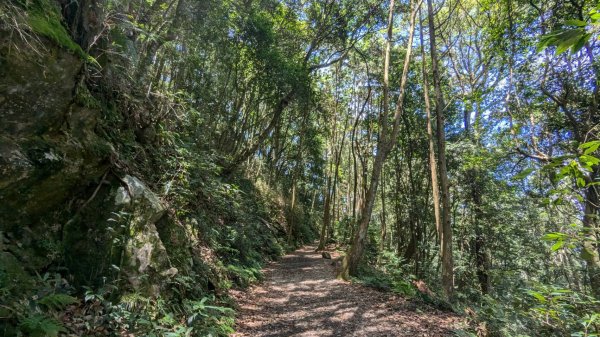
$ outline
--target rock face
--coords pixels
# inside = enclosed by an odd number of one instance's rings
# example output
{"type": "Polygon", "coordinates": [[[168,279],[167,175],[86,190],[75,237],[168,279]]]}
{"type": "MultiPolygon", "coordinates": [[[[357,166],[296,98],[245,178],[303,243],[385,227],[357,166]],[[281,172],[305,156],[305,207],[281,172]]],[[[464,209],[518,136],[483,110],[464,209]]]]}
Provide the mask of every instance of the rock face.
{"type": "Polygon", "coordinates": [[[9,34],[0,32],[4,39],[0,43],[0,141],[0,228],[4,230],[8,227],[35,226],[40,220],[40,216],[52,210],[70,196],[77,187],[99,177],[106,168],[102,163],[107,154],[98,149],[109,148],[108,143],[95,135],[94,128],[100,112],[74,104],[74,94],[82,62],[77,57],[47,42],[48,48],[45,52],[17,53],[14,45],[28,50],[24,42],[6,40],[9,34]]]}
{"type": "Polygon", "coordinates": [[[82,64],[79,58],[41,38],[46,48],[37,52],[30,52],[27,44],[19,40],[9,40],[10,33],[0,31],[0,131],[0,231],[5,241],[2,251],[13,258],[5,256],[3,260],[13,259],[18,262],[21,269],[28,268],[29,273],[45,269],[61,256],[62,217],[69,217],[68,211],[64,206],[75,194],[85,189],[89,183],[100,177],[107,168],[105,159],[109,152],[110,144],[96,135],[94,131],[100,111],[87,108],[74,103],[77,80],[82,64]]]}
{"type": "Polygon", "coordinates": [[[128,263],[126,270],[128,278],[132,285],[138,288],[143,284],[141,276],[150,273],[155,273],[164,276],[173,276],[177,274],[178,270],[170,265],[167,252],[160,237],[155,224],[164,214],[166,210],[156,195],[135,177],[127,175],[121,180],[126,184],[126,189],[122,186],[118,188],[115,200],[116,205],[122,204],[131,211],[129,226],[131,235],[125,247],[125,252],[128,263]],[[125,193],[126,197],[122,197],[125,193]]]}
{"type": "Polygon", "coordinates": [[[108,279],[127,280],[130,286],[151,295],[160,290],[158,279],[178,275],[178,269],[171,265],[168,254],[155,224],[165,215],[166,209],[158,197],[138,177],[112,171],[109,157],[116,154],[113,145],[95,132],[102,112],[99,107],[85,106],[78,95],[83,84],[79,80],[82,62],[79,58],[49,41],[42,41],[46,49],[36,52],[15,52],[29,48],[22,41],[8,40],[10,34],[0,31],[0,163],[0,260],[0,271],[18,275],[14,290],[19,291],[19,284],[25,285],[22,275],[50,267],[54,263],[65,264],[74,284],[100,285],[108,279]]]}

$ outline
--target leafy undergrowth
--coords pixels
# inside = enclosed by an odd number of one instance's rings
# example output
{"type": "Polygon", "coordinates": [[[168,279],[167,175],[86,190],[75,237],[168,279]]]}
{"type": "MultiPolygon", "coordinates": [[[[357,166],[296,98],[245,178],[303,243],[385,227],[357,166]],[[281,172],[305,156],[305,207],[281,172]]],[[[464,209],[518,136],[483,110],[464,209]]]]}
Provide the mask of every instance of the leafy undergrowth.
{"type": "MultiPolygon", "coordinates": [[[[226,293],[229,288],[244,288],[262,278],[261,269],[265,262],[276,259],[286,251],[314,238],[313,217],[299,208],[293,212],[285,208],[286,201],[281,193],[263,183],[252,183],[244,178],[225,183],[218,175],[218,170],[207,157],[192,160],[188,157],[179,159],[189,160],[184,171],[179,167],[179,177],[168,182],[169,189],[163,197],[169,205],[169,215],[157,225],[172,263],[180,272],[173,277],[154,280],[155,289],[138,291],[130,285],[125,276],[106,279],[99,288],[70,284],[69,272],[51,264],[52,273],[30,277],[27,291],[15,291],[13,275],[0,268],[0,328],[0,336],[199,336],[226,336],[233,332],[234,317],[233,304],[226,293]],[[177,225],[191,228],[192,237],[176,239],[177,232],[170,233],[177,225]],[[296,228],[292,241],[288,242],[287,229],[289,217],[294,217],[296,228]]],[[[119,276],[122,265],[112,265],[119,276]]],[[[60,249],[60,242],[56,242],[56,249],[60,249]]]]}
{"type": "Polygon", "coordinates": [[[564,288],[533,283],[517,292],[505,292],[501,299],[495,299],[488,295],[478,295],[476,300],[466,299],[464,294],[459,291],[454,302],[450,303],[431,291],[423,281],[417,279],[399,266],[396,257],[385,256],[384,263],[376,267],[363,265],[358,276],[351,281],[385,292],[392,292],[441,310],[463,314],[468,324],[468,328],[453,331],[456,336],[474,337],[481,336],[512,336],[516,337],[535,336],[584,336],[589,337],[598,336],[595,332],[600,321],[600,302],[592,297],[564,288]]]}
{"type": "MultiPolygon", "coordinates": [[[[226,302],[210,294],[198,299],[166,298],[159,296],[149,298],[133,292],[120,296],[116,287],[106,286],[97,291],[88,289],[82,299],[75,296],[74,291],[60,275],[44,274],[37,282],[37,295],[22,299],[10,309],[9,317],[13,324],[3,323],[3,336],[31,336],[35,337],[50,336],[167,336],[219,336],[231,333],[233,324],[233,310],[228,307],[226,302]],[[118,300],[110,300],[116,296],[118,300]]],[[[193,287],[182,282],[177,285],[183,287],[193,287]]]]}
{"type": "Polygon", "coordinates": [[[600,302],[589,296],[564,288],[539,284],[532,284],[517,291],[507,291],[498,299],[484,294],[476,301],[477,305],[469,304],[464,300],[458,303],[469,319],[470,330],[458,332],[458,336],[506,336],[510,337],[535,336],[584,336],[588,337],[599,336],[595,332],[600,326],[600,302]]]}
{"type": "Polygon", "coordinates": [[[386,263],[381,266],[376,267],[363,265],[359,272],[359,276],[350,279],[356,283],[382,291],[395,293],[403,297],[432,307],[440,310],[456,312],[456,310],[452,305],[437,294],[430,290],[426,283],[405,271],[392,261],[399,262],[395,258],[390,259],[388,258],[386,263]]]}
{"type": "Polygon", "coordinates": [[[499,300],[487,295],[475,294],[476,298],[467,299],[465,294],[459,291],[451,304],[431,291],[423,281],[417,279],[402,267],[399,259],[391,255],[386,255],[378,266],[363,265],[358,276],[351,281],[385,292],[392,292],[441,310],[457,312],[465,316],[468,328],[453,331],[456,336],[474,337],[481,336],[504,336],[515,337],[538,336],[584,336],[589,337],[598,336],[595,331],[600,323],[600,302],[592,297],[564,288],[533,283],[515,292],[505,291],[499,300]]]}

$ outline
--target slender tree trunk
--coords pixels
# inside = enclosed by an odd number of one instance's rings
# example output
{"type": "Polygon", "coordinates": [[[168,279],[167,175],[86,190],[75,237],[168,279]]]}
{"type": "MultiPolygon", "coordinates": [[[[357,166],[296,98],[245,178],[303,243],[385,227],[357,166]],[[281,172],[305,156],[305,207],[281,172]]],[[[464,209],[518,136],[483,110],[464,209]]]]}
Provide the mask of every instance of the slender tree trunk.
{"type": "Polygon", "coordinates": [[[358,126],[358,123],[360,119],[360,115],[357,115],[354,123],[351,138],[352,143],[351,145],[351,149],[353,161],[353,192],[352,219],[353,223],[356,219],[356,214],[358,199],[357,201],[358,178],[358,170],[357,155],[356,153],[358,144],[356,138],[356,130],[358,126]]]}
{"type": "Polygon", "coordinates": [[[358,265],[362,257],[366,243],[368,226],[374,205],[376,192],[384,160],[383,156],[380,154],[376,156],[373,166],[372,175],[370,185],[366,195],[365,196],[365,203],[361,211],[361,215],[351,248],[349,252],[344,259],[342,269],[341,278],[348,279],[350,275],[357,275],[358,265]]]}
{"type": "Polygon", "coordinates": [[[385,192],[385,174],[382,174],[381,191],[380,195],[381,197],[382,208],[381,217],[381,229],[380,234],[379,253],[380,253],[379,257],[378,262],[381,263],[381,255],[384,251],[386,247],[387,235],[386,213],[385,192]]]}
{"type": "MultiPolygon", "coordinates": [[[[404,255],[406,261],[414,260],[416,269],[418,263],[417,250],[418,245],[417,228],[416,224],[417,220],[416,208],[414,202],[415,197],[408,197],[411,196],[416,196],[416,191],[414,187],[415,179],[413,173],[413,164],[411,146],[412,148],[410,137],[407,133],[407,140],[406,140],[408,147],[406,153],[406,160],[408,175],[408,185],[404,190],[410,191],[409,192],[406,199],[408,206],[408,227],[410,239],[404,255]]],[[[405,128],[409,128],[408,122],[405,128]]]]}
{"type": "Polygon", "coordinates": [[[294,97],[294,92],[290,91],[279,100],[275,107],[271,118],[268,125],[260,132],[254,141],[249,144],[241,151],[228,163],[226,163],[222,171],[222,176],[228,176],[248,158],[253,155],[264,141],[271,133],[279,122],[286,108],[294,97]]]}
{"type": "Polygon", "coordinates": [[[402,248],[404,245],[404,240],[405,236],[402,232],[402,207],[401,202],[400,191],[401,179],[403,174],[401,162],[398,154],[399,150],[394,153],[395,180],[394,193],[394,198],[395,228],[395,233],[396,243],[395,241],[396,256],[401,257],[402,248]]]}
{"type": "Polygon", "coordinates": [[[447,298],[451,299],[453,295],[453,268],[452,245],[452,229],[450,221],[449,190],[447,171],[446,167],[444,117],[443,115],[445,106],[443,95],[441,89],[441,80],[438,65],[438,60],[436,42],[436,29],[434,19],[434,15],[432,0],[427,0],[430,41],[430,51],[432,62],[432,68],[434,85],[437,127],[439,167],[442,207],[442,231],[441,244],[442,266],[442,287],[447,298]]]}
{"type": "Polygon", "coordinates": [[[474,210],[475,239],[474,246],[474,250],[477,270],[476,273],[480,288],[483,294],[487,294],[489,291],[490,284],[488,272],[489,266],[489,259],[486,250],[486,239],[482,222],[483,216],[481,208],[482,206],[482,198],[479,184],[483,183],[479,179],[480,173],[477,169],[474,169],[469,172],[471,188],[471,196],[474,210]]]}
{"type": "MultiPolygon", "coordinates": [[[[326,243],[328,234],[330,234],[331,218],[334,211],[330,208],[335,208],[335,192],[337,181],[337,172],[339,165],[339,155],[343,146],[343,140],[340,147],[340,152],[338,152],[336,147],[337,137],[337,131],[335,128],[332,137],[332,143],[330,151],[334,159],[329,161],[329,172],[327,178],[327,188],[324,203],[324,208],[323,225],[317,250],[324,250],[326,243]]],[[[333,127],[336,128],[337,120],[334,112],[332,123],[333,127]]]]}
{"type": "Polygon", "coordinates": [[[426,68],[425,55],[423,37],[423,23],[421,18],[420,25],[420,40],[422,59],[422,66],[423,86],[425,106],[426,116],[426,123],[429,151],[429,161],[432,192],[435,221],[438,238],[442,238],[442,233],[439,191],[437,168],[433,131],[431,119],[431,113],[429,91],[428,74],[426,68]]]}
{"type": "Polygon", "coordinates": [[[324,208],[323,221],[321,229],[319,243],[317,249],[317,251],[325,249],[326,236],[326,232],[330,222],[330,205],[331,201],[330,200],[331,178],[329,176],[327,179],[326,189],[324,195],[324,208]]]}
{"type": "Polygon", "coordinates": [[[420,0],[416,3],[411,0],[411,7],[409,37],[400,86],[400,92],[396,106],[396,110],[394,116],[392,132],[388,135],[388,122],[387,124],[389,105],[389,72],[390,54],[393,26],[393,22],[394,0],[390,2],[387,34],[386,49],[384,61],[384,79],[383,83],[384,97],[384,105],[379,119],[380,127],[379,139],[371,176],[369,187],[365,197],[365,202],[361,212],[360,220],[358,224],[358,228],[354,236],[353,243],[348,253],[345,257],[340,272],[339,277],[346,279],[351,275],[357,275],[358,266],[362,258],[367,238],[367,232],[375,201],[379,180],[385,159],[397,141],[397,137],[399,129],[398,125],[403,111],[403,104],[408,72],[409,63],[410,63],[415,26],[415,19],[420,0]]]}
{"type": "MultiPolygon", "coordinates": [[[[333,220],[334,224],[339,218],[339,207],[336,207],[338,177],[339,167],[341,162],[342,154],[345,142],[346,137],[346,133],[348,125],[349,119],[345,121],[343,132],[342,132],[340,145],[335,154],[335,164],[333,174],[334,175],[332,189],[333,200],[333,204],[334,210],[332,211],[333,215],[337,214],[337,218],[335,215],[333,220]]],[[[331,221],[330,222],[329,238],[333,238],[334,233],[333,232],[333,225],[331,221]]]]}
{"type": "Polygon", "coordinates": [[[295,226],[296,226],[295,221],[295,214],[294,209],[295,211],[296,193],[296,183],[295,179],[293,179],[292,186],[292,192],[290,210],[289,228],[288,233],[288,245],[291,245],[293,240],[293,234],[295,226]]]}

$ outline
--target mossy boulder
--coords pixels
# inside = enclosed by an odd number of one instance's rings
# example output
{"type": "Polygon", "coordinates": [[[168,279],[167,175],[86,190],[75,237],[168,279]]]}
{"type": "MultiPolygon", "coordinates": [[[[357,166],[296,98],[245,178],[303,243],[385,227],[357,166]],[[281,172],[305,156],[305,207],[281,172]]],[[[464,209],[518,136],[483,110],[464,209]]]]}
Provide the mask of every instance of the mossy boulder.
{"type": "Polygon", "coordinates": [[[166,209],[155,194],[139,179],[127,174],[122,180],[125,185],[118,188],[115,198],[115,205],[122,205],[130,213],[129,238],[125,250],[126,262],[123,267],[129,281],[135,288],[143,288],[155,293],[158,289],[151,279],[163,276],[174,276],[178,271],[171,266],[168,255],[156,227],[156,223],[165,213],[166,209]]]}
{"type": "Polygon", "coordinates": [[[178,275],[178,269],[171,265],[168,253],[162,241],[156,226],[167,210],[158,197],[139,178],[129,175],[121,177],[113,176],[98,184],[95,198],[75,217],[63,229],[66,264],[73,276],[75,284],[94,284],[99,285],[107,281],[117,281],[126,280],[131,288],[149,295],[154,295],[160,292],[163,283],[161,279],[178,275]]]}

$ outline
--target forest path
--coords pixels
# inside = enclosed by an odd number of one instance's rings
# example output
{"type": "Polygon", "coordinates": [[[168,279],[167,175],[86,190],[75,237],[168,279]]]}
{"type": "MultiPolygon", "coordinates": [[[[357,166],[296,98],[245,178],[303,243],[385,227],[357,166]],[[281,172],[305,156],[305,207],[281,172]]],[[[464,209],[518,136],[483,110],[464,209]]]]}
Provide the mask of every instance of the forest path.
{"type": "MultiPolygon", "coordinates": [[[[390,293],[380,292],[374,289],[336,279],[335,269],[330,260],[322,258],[321,253],[315,252],[315,246],[309,245],[287,255],[277,262],[271,263],[264,269],[265,277],[264,281],[245,292],[232,291],[231,295],[236,298],[239,305],[235,337],[264,337],[287,336],[327,336],[449,336],[451,330],[461,325],[460,317],[423,306],[390,293]]],[[[332,253],[332,257],[337,258],[337,254],[332,253]]]]}

